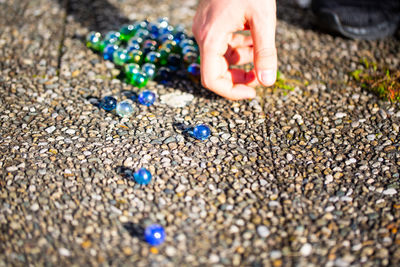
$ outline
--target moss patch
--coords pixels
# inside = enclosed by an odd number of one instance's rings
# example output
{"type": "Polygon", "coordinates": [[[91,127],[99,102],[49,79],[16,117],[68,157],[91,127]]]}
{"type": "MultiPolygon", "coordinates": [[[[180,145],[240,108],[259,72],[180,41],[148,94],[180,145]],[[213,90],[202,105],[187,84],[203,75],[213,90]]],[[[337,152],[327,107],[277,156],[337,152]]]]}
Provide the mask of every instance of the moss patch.
{"type": "Polygon", "coordinates": [[[362,88],[375,94],[382,99],[387,100],[393,102],[400,102],[400,70],[396,70],[382,69],[378,68],[375,63],[370,63],[367,59],[363,59],[361,62],[364,67],[353,71],[350,74],[354,82],[360,85],[362,88]]]}

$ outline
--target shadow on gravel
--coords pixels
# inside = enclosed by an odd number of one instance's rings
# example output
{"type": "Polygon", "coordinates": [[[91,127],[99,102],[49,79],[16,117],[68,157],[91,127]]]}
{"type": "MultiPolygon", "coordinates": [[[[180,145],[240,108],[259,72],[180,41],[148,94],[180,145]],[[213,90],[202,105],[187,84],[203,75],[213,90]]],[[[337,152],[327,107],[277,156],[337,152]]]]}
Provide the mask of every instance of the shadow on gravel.
{"type": "Polygon", "coordinates": [[[67,14],[68,16],[72,16],[75,21],[86,27],[91,31],[98,31],[103,32],[118,29],[122,25],[129,22],[129,19],[125,17],[118,7],[115,6],[106,0],[53,0],[58,2],[60,6],[66,8],[67,14]]]}
{"type": "Polygon", "coordinates": [[[123,224],[123,226],[128,232],[132,237],[136,237],[140,239],[140,240],[144,240],[144,229],[141,225],[130,222],[123,224]]]}

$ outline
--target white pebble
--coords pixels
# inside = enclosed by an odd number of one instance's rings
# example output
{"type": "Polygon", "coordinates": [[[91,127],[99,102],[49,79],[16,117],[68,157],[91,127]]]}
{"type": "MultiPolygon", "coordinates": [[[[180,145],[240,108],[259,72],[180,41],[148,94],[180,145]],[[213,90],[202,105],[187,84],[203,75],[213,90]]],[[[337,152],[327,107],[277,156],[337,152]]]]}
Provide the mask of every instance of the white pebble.
{"type": "Polygon", "coordinates": [[[370,142],[371,141],[375,140],[376,136],[375,134],[371,134],[367,136],[367,138],[370,142]]]}
{"type": "Polygon", "coordinates": [[[270,255],[271,259],[275,260],[281,258],[282,256],[282,252],[278,250],[272,250],[270,253],[270,255]]]}
{"type": "Polygon", "coordinates": [[[56,127],[55,126],[51,126],[47,128],[46,127],[45,131],[50,134],[56,130],[56,127]]]}
{"type": "Polygon", "coordinates": [[[211,263],[215,263],[219,262],[219,256],[215,254],[211,254],[209,257],[210,264],[211,263]]]}
{"type": "Polygon", "coordinates": [[[397,194],[397,190],[393,188],[390,188],[385,190],[382,192],[384,195],[392,195],[397,194]]]}
{"type": "Polygon", "coordinates": [[[74,135],[76,131],[73,129],[69,129],[64,132],[70,135],[74,135]]]}
{"type": "Polygon", "coordinates": [[[342,112],[339,112],[335,114],[335,117],[341,119],[339,118],[343,118],[347,116],[347,114],[342,112]]]}
{"type": "Polygon", "coordinates": [[[15,166],[10,166],[9,168],[8,166],[6,170],[9,172],[17,171],[19,169],[15,166]]]}
{"type": "Polygon", "coordinates": [[[191,94],[187,93],[174,92],[176,93],[172,93],[163,95],[160,97],[161,103],[166,104],[169,106],[176,108],[181,108],[189,104],[194,98],[195,97],[191,94]]]}
{"type": "Polygon", "coordinates": [[[65,248],[59,248],[59,252],[61,256],[69,257],[71,254],[69,250],[65,248]]]}
{"type": "Polygon", "coordinates": [[[294,155],[288,154],[287,153],[286,158],[289,162],[293,160],[293,156],[294,155]]]}
{"type": "Polygon", "coordinates": [[[30,209],[33,211],[37,211],[39,209],[39,205],[36,203],[34,203],[31,207],[30,209]]]}
{"type": "Polygon", "coordinates": [[[308,243],[306,243],[301,247],[300,252],[302,256],[309,256],[311,254],[312,250],[312,245],[308,243]]]}
{"type": "Polygon", "coordinates": [[[346,165],[350,165],[355,163],[358,161],[354,158],[351,158],[345,162],[346,165]]]}
{"type": "Polygon", "coordinates": [[[166,246],[165,252],[167,256],[172,257],[176,255],[176,249],[174,247],[170,246],[168,246],[167,248],[166,246]]]}
{"type": "Polygon", "coordinates": [[[257,228],[257,233],[261,236],[259,237],[265,238],[269,236],[270,235],[270,231],[267,226],[263,225],[259,225],[257,228]]]}

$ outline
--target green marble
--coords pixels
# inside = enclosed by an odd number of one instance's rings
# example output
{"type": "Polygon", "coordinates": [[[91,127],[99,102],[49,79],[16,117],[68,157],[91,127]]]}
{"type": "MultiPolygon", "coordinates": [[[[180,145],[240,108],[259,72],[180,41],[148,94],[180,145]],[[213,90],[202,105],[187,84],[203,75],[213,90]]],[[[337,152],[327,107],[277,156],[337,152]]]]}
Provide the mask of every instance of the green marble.
{"type": "Polygon", "coordinates": [[[92,31],[92,32],[89,33],[86,38],[86,46],[96,51],[101,51],[101,41],[102,43],[101,37],[102,37],[100,33],[92,31]]]}
{"type": "Polygon", "coordinates": [[[113,61],[116,65],[121,66],[122,66],[129,61],[129,55],[127,50],[122,48],[118,48],[120,49],[115,50],[113,54],[113,61]]]}
{"type": "Polygon", "coordinates": [[[130,51],[129,54],[129,62],[141,65],[142,64],[144,60],[144,56],[142,51],[134,49],[135,50],[130,51]]]}
{"type": "Polygon", "coordinates": [[[123,41],[128,42],[135,34],[136,30],[134,26],[135,25],[125,25],[123,26],[122,26],[119,32],[120,34],[120,39],[123,41]]]}

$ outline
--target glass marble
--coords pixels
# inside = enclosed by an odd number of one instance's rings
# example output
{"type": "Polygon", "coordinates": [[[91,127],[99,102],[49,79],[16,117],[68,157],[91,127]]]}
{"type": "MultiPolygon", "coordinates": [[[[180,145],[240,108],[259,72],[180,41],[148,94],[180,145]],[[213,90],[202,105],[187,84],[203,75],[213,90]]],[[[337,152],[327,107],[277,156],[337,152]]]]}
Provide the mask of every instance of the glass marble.
{"type": "Polygon", "coordinates": [[[99,106],[101,108],[107,111],[111,111],[116,108],[117,102],[117,101],[114,97],[110,96],[106,96],[100,101],[99,106]]]}
{"type": "Polygon", "coordinates": [[[141,65],[144,59],[144,56],[142,51],[140,50],[133,50],[129,52],[129,62],[134,63],[141,65]]]}
{"type": "Polygon", "coordinates": [[[136,30],[141,29],[146,29],[149,22],[146,20],[142,20],[144,21],[138,21],[133,24],[133,25],[136,30]]]}
{"type": "Polygon", "coordinates": [[[158,27],[162,29],[163,28],[167,28],[169,25],[170,27],[169,22],[169,21],[168,17],[160,17],[162,18],[158,18],[157,21],[158,27]]]}
{"type": "Polygon", "coordinates": [[[147,26],[147,30],[151,33],[154,33],[152,34],[157,33],[158,35],[159,29],[158,24],[154,22],[150,22],[147,26]]]}
{"type": "Polygon", "coordinates": [[[191,45],[189,46],[194,46],[195,44],[195,42],[191,39],[186,39],[182,40],[179,44],[180,48],[182,49],[186,46],[191,45]]]}
{"type": "Polygon", "coordinates": [[[135,34],[135,37],[140,37],[138,38],[146,39],[150,34],[150,32],[148,30],[144,29],[141,28],[140,30],[139,28],[135,34]]]}
{"type": "Polygon", "coordinates": [[[167,63],[168,67],[173,71],[174,71],[178,70],[181,66],[182,59],[180,55],[178,54],[173,53],[168,56],[167,63]]]}
{"type": "Polygon", "coordinates": [[[203,124],[202,124],[195,126],[193,129],[193,134],[192,132],[193,137],[199,140],[205,140],[210,136],[211,132],[208,126],[203,124]]]}
{"type": "Polygon", "coordinates": [[[156,99],[156,94],[150,91],[146,90],[144,91],[143,91],[138,95],[138,99],[139,103],[146,106],[150,106],[153,105],[156,99]]]}
{"type": "Polygon", "coordinates": [[[144,235],[144,240],[152,246],[157,246],[163,243],[165,240],[166,235],[165,232],[164,228],[160,225],[156,224],[153,224],[145,228],[144,235]]]}
{"type": "Polygon", "coordinates": [[[148,54],[149,52],[154,51],[157,49],[157,42],[154,40],[146,40],[142,45],[142,51],[144,54],[148,54]]]}
{"type": "Polygon", "coordinates": [[[106,45],[106,46],[103,51],[103,57],[105,60],[109,60],[112,61],[113,59],[113,55],[114,51],[118,49],[120,47],[117,45],[113,44],[110,44],[106,45]]]}
{"type": "Polygon", "coordinates": [[[179,52],[179,50],[177,50],[177,43],[173,40],[165,40],[167,41],[163,42],[160,48],[161,49],[169,49],[171,51],[175,52],[179,52]]]}
{"type": "Polygon", "coordinates": [[[198,54],[193,52],[189,52],[185,54],[183,58],[184,63],[189,65],[190,64],[191,64],[197,61],[198,57],[198,54]]]}
{"type": "Polygon", "coordinates": [[[160,64],[159,63],[160,58],[161,56],[159,52],[153,51],[151,52],[150,52],[146,55],[145,60],[146,63],[152,63],[156,65],[160,64]]]}
{"type": "Polygon", "coordinates": [[[155,78],[156,81],[162,84],[166,84],[171,78],[171,70],[169,68],[165,67],[161,67],[158,71],[155,78]]]}
{"type": "Polygon", "coordinates": [[[168,33],[166,33],[162,35],[157,39],[162,43],[169,40],[172,41],[173,41],[174,38],[172,34],[168,33]]]}
{"type": "Polygon", "coordinates": [[[128,52],[131,52],[133,50],[140,50],[141,48],[140,44],[138,43],[133,43],[129,45],[127,45],[126,50],[127,48],[128,52]]]}
{"type": "Polygon", "coordinates": [[[120,30],[119,32],[120,34],[120,38],[121,40],[126,42],[132,37],[135,35],[136,30],[134,26],[135,25],[123,25],[120,30]]]}
{"type": "Polygon", "coordinates": [[[193,63],[189,65],[187,69],[188,73],[189,73],[194,76],[197,77],[201,76],[200,75],[200,65],[196,63],[193,63]]]}
{"type": "Polygon", "coordinates": [[[127,117],[131,116],[134,111],[133,105],[131,100],[126,100],[119,102],[116,106],[116,113],[121,117],[127,117]]]}
{"type": "Polygon", "coordinates": [[[142,67],[142,69],[141,69],[146,75],[149,79],[153,79],[156,73],[156,66],[154,64],[150,63],[145,63],[142,67]]]}
{"type": "Polygon", "coordinates": [[[167,64],[168,62],[168,57],[171,52],[171,50],[167,48],[161,48],[157,51],[161,54],[160,55],[159,65],[163,66],[167,64]]]}
{"type": "Polygon", "coordinates": [[[128,50],[121,48],[119,48],[113,52],[113,61],[116,65],[121,66],[122,66],[129,61],[129,54],[128,50]]]}
{"type": "Polygon", "coordinates": [[[119,45],[120,43],[120,33],[115,31],[110,31],[105,35],[104,39],[101,43],[101,50],[102,50],[109,44],[114,44],[119,45]]]}
{"type": "Polygon", "coordinates": [[[133,77],[141,71],[140,65],[133,63],[129,63],[124,66],[125,77],[127,82],[131,84],[133,84],[135,83],[131,80],[135,78],[133,77]]]}
{"type": "Polygon", "coordinates": [[[92,31],[92,32],[89,33],[86,38],[86,46],[96,51],[100,51],[101,49],[101,36],[102,38],[101,33],[92,31]]]}
{"type": "Polygon", "coordinates": [[[147,85],[148,80],[149,80],[145,73],[141,72],[140,72],[134,76],[134,83],[133,83],[136,87],[141,88],[142,88],[147,85]]]}
{"type": "Polygon", "coordinates": [[[198,51],[197,47],[190,45],[186,45],[186,46],[182,48],[182,54],[184,55],[188,53],[189,52],[198,53],[198,51]]]}
{"type": "Polygon", "coordinates": [[[146,185],[150,183],[152,176],[150,172],[145,168],[140,168],[139,170],[134,173],[134,178],[136,182],[137,183],[141,185],[146,185]]]}
{"type": "Polygon", "coordinates": [[[139,44],[140,47],[141,45],[144,41],[144,39],[139,37],[134,37],[132,38],[128,41],[127,46],[130,46],[134,44],[139,44]]]}
{"type": "Polygon", "coordinates": [[[184,41],[187,37],[187,35],[183,32],[185,31],[177,31],[173,33],[174,39],[174,40],[178,45],[183,39],[184,41]]]}

